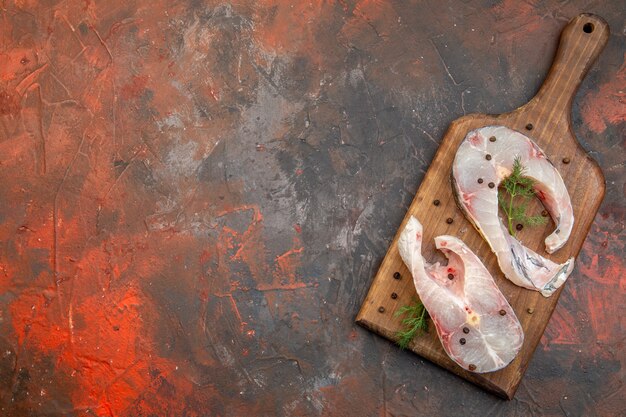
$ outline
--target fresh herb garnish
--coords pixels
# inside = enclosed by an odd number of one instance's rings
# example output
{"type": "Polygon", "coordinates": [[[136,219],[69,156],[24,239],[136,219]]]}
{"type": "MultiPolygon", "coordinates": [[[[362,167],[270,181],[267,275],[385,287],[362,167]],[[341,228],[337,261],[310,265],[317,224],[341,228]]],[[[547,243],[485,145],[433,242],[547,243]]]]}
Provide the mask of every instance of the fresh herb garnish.
{"type": "Polygon", "coordinates": [[[532,178],[524,176],[525,167],[521,164],[521,159],[519,156],[515,158],[511,174],[502,182],[501,186],[506,193],[498,192],[498,198],[499,206],[504,212],[508,221],[508,230],[511,235],[515,237],[514,223],[520,223],[526,226],[536,226],[545,224],[547,219],[541,215],[535,216],[531,216],[526,213],[529,199],[535,195],[533,188],[535,182],[532,178]],[[514,205],[514,200],[519,197],[517,205],[514,205]]]}
{"type": "Polygon", "coordinates": [[[406,349],[413,338],[422,332],[427,331],[428,327],[427,318],[428,320],[428,313],[422,303],[416,300],[413,304],[400,307],[395,313],[395,317],[397,317],[404,314],[406,318],[402,319],[402,323],[405,327],[404,331],[399,331],[396,335],[398,339],[397,342],[401,349],[406,349]]]}

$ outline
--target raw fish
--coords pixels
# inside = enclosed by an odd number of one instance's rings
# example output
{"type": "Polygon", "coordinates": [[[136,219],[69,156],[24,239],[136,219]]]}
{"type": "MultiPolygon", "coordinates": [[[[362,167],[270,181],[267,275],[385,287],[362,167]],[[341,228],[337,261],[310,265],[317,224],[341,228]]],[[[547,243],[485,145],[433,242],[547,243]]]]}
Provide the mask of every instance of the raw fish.
{"type": "Polygon", "coordinates": [[[479,373],[491,372],[503,368],[513,360],[521,348],[524,339],[523,330],[513,310],[494,282],[493,278],[477,256],[460,239],[450,236],[440,236],[434,239],[436,246],[448,259],[448,265],[430,264],[425,261],[421,253],[423,231],[422,226],[416,218],[411,217],[399,238],[398,247],[401,257],[413,276],[416,291],[434,323],[437,333],[445,351],[458,365],[467,370],[479,373]]]}
{"type": "Polygon", "coordinates": [[[459,147],[452,168],[453,192],[461,209],[486,240],[497,257],[499,265],[505,276],[518,286],[539,291],[547,298],[562,285],[573,270],[574,257],[561,264],[554,263],[524,246],[515,237],[511,236],[498,214],[498,186],[511,172],[515,158],[520,158],[522,164],[525,168],[524,175],[535,180],[535,192],[555,222],[556,228],[545,240],[546,251],[551,254],[562,247],[567,241],[571,233],[574,221],[573,211],[569,195],[560,174],[537,145],[523,134],[502,126],[488,126],[469,132],[459,147]]]}

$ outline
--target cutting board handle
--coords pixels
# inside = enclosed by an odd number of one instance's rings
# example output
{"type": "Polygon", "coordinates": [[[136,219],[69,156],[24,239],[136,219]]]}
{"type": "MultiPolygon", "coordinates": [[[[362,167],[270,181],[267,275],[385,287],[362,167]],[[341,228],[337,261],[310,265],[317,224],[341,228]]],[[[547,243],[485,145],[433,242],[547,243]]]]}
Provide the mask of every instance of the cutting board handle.
{"type": "Polygon", "coordinates": [[[552,110],[542,122],[549,123],[557,118],[564,117],[568,119],[570,114],[572,100],[579,86],[591,65],[603,49],[609,37],[609,26],[601,17],[591,14],[583,13],[572,19],[563,30],[560,39],[559,47],[548,75],[538,93],[528,105],[532,107],[539,105],[552,110]]]}

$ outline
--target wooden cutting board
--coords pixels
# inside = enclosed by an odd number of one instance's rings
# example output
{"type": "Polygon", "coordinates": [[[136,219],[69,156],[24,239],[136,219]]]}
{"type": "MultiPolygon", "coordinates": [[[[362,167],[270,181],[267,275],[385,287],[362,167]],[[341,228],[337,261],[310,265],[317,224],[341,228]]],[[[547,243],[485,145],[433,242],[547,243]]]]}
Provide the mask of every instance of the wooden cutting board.
{"type": "MultiPolygon", "coordinates": [[[[411,275],[401,260],[396,242],[410,215],[416,216],[424,226],[423,256],[430,262],[446,260],[436,249],[432,238],[444,234],[460,237],[481,258],[516,312],[525,332],[525,342],[516,359],[504,369],[486,374],[477,374],[466,371],[457,365],[445,354],[431,321],[428,333],[415,338],[409,347],[412,351],[491,392],[508,399],[513,397],[535,349],[554,310],[563,287],[549,298],[544,298],[540,293],[515,286],[503,276],[497,265],[496,257],[455,204],[450,182],[451,165],[459,145],[469,131],[486,125],[502,125],[518,131],[533,139],[544,151],[560,172],[569,191],[574,209],[575,223],[570,239],[564,247],[551,256],[544,251],[544,238],[555,229],[551,221],[544,227],[524,228],[517,236],[527,246],[543,256],[560,263],[572,256],[577,256],[604,195],[605,181],[599,166],[578,143],[572,131],[570,116],[573,97],[584,76],[605,45],[609,35],[609,27],[602,18],[589,14],[581,14],[568,23],[562,32],[557,53],[547,78],[538,93],[530,102],[510,113],[499,115],[474,114],[465,116],[452,122],[376,275],[356,320],[361,325],[393,341],[401,327],[401,318],[393,316],[397,309],[417,298],[411,275]]],[[[543,210],[539,203],[529,206],[535,214],[543,210]]]]}

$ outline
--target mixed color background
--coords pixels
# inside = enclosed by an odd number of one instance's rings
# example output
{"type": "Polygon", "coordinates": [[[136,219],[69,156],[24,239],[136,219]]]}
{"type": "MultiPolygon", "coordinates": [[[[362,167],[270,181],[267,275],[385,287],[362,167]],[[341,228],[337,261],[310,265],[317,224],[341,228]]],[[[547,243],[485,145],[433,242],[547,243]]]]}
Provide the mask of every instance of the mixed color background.
{"type": "Polygon", "coordinates": [[[626,414],[624,330],[626,285],[624,253],[626,98],[625,8],[622,1],[381,1],[263,1],[0,0],[0,415],[5,416],[528,416],[616,416],[626,414]],[[602,166],[607,182],[607,194],[555,312],[515,399],[506,403],[355,325],[353,321],[372,279],[450,121],[471,112],[504,113],[526,102],[536,92],[549,68],[561,28],[582,11],[597,13],[608,21],[612,32],[608,45],[584,81],[573,105],[572,123],[580,142],[602,166]]]}

